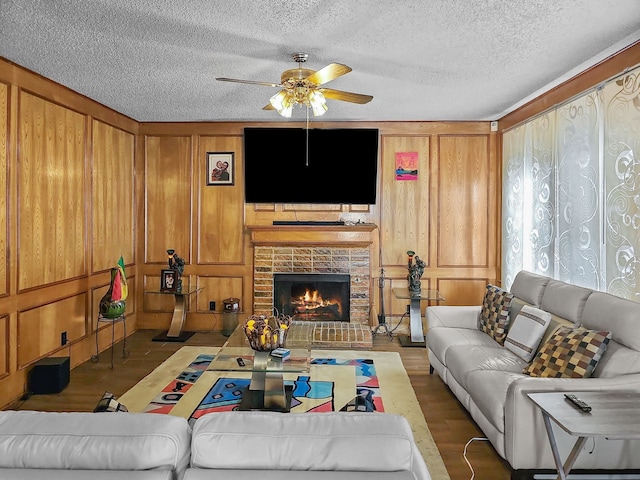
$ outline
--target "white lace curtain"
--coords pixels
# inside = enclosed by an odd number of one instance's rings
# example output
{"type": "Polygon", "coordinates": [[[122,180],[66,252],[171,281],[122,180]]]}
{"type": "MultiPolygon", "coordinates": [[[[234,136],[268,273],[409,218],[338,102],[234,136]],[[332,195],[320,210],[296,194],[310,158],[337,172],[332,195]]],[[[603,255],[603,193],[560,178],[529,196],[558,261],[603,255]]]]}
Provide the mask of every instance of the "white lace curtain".
{"type": "Polygon", "coordinates": [[[509,289],[518,270],[524,269],[583,286],[610,292],[622,297],[640,301],[640,140],[640,67],[609,82],[596,90],[590,91],[505,133],[503,141],[503,285],[509,289]]]}

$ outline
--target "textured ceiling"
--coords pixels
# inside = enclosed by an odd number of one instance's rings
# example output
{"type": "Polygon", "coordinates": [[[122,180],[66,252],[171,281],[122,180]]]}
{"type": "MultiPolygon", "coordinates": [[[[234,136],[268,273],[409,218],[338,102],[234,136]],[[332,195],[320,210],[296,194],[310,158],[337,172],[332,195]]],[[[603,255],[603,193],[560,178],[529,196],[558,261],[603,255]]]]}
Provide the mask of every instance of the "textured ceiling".
{"type": "MultiPolygon", "coordinates": [[[[138,121],[283,121],[276,112],[261,109],[278,90],[274,87],[218,82],[215,76],[279,83],[281,71],[297,67],[290,54],[303,51],[310,55],[304,67],[317,70],[332,62],[345,63],[354,71],[325,85],[331,88],[375,96],[366,106],[330,100],[323,121],[472,120],[494,120],[553,86],[640,39],[640,2],[636,0],[359,0],[0,0],[0,56],[64,85],[138,121]]],[[[304,119],[305,110],[296,108],[292,120],[304,119]]]]}

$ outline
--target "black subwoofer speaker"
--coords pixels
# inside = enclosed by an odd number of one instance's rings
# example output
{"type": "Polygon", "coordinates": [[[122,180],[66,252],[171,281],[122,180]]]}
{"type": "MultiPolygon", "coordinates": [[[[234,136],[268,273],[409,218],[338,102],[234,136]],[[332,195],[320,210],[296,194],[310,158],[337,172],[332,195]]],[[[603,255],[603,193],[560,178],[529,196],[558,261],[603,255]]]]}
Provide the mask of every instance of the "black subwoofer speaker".
{"type": "Polygon", "coordinates": [[[68,385],[70,378],[70,357],[50,357],[42,359],[35,363],[29,374],[29,381],[28,379],[29,391],[33,394],[42,394],[59,393],[68,385]]]}

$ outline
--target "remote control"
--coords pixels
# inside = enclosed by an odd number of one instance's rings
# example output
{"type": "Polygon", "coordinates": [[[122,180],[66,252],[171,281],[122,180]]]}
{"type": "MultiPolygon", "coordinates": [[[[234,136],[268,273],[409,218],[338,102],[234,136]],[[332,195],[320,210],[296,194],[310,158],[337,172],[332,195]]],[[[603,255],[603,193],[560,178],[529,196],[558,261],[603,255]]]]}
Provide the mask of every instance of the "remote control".
{"type": "Polygon", "coordinates": [[[243,359],[239,357],[238,356],[237,361],[238,365],[242,367],[246,366],[245,365],[245,363],[243,359]]]}
{"type": "Polygon", "coordinates": [[[570,401],[573,405],[580,409],[584,412],[589,413],[592,409],[592,407],[574,395],[572,394],[564,394],[565,398],[570,401]]]}

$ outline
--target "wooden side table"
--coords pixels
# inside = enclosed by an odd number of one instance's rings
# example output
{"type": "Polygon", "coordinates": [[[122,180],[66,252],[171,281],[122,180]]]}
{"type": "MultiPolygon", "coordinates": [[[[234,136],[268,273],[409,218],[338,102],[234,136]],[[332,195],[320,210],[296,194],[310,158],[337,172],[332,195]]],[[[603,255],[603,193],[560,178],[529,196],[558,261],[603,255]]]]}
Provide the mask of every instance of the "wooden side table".
{"type": "Polygon", "coordinates": [[[409,312],[410,318],[410,336],[398,335],[398,339],[403,347],[426,347],[425,338],[422,326],[421,301],[433,302],[438,303],[446,299],[441,296],[437,290],[424,290],[415,293],[403,288],[394,288],[393,291],[396,298],[410,300],[409,312]]]}
{"type": "Polygon", "coordinates": [[[564,392],[547,392],[545,393],[528,393],[529,398],[541,409],[554,460],[558,473],[558,479],[565,480],[571,470],[587,439],[595,437],[605,437],[613,440],[640,439],[640,424],[638,420],[640,416],[640,393],[579,392],[567,392],[572,393],[592,407],[591,411],[587,413],[577,408],[569,401],[565,399],[564,392]],[[562,462],[552,427],[552,421],[568,434],[577,437],[576,441],[566,460],[562,462]]]}

